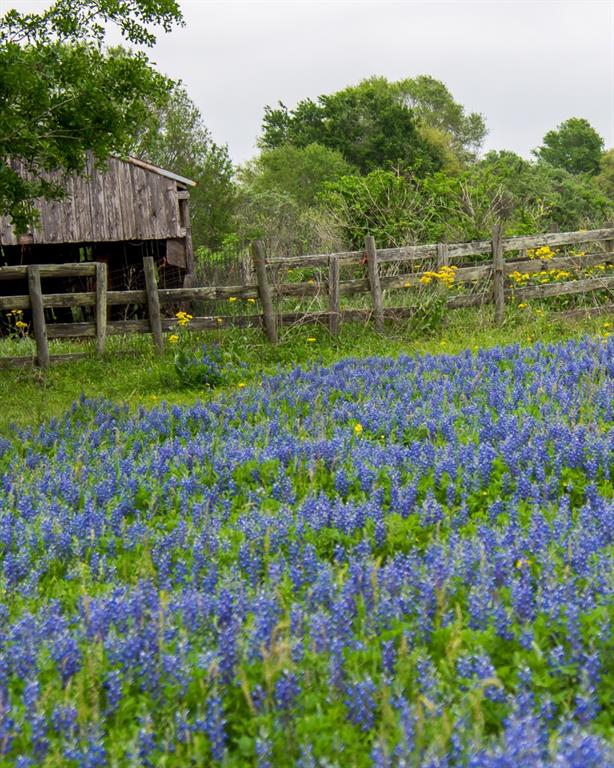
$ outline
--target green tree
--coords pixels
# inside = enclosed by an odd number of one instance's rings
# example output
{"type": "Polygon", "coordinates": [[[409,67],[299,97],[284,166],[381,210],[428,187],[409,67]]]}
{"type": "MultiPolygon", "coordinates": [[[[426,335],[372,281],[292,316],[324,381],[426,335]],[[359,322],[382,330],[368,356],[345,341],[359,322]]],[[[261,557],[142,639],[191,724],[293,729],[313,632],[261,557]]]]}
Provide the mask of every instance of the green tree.
{"type": "Polygon", "coordinates": [[[466,114],[464,107],[455,101],[450,92],[444,83],[428,75],[422,75],[415,78],[401,80],[396,85],[401,96],[407,105],[411,107],[422,125],[432,130],[434,129],[449,137],[450,144],[459,160],[475,160],[487,134],[484,118],[481,114],[474,112],[466,114]]]}
{"type": "Polygon", "coordinates": [[[412,109],[404,103],[396,87],[384,78],[373,78],[332,94],[322,95],[315,102],[309,99],[302,101],[292,110],[280,103],[276,110],[266,106],[260,147],[272,149],[287,143],[297,147],[304,147],[316,143],[338,152],[363,174],[379,168],[409,167],[415,172],[423,174],[441,168],[443,161],[440,152],[421,135],[412,109]]]}
{"type": "Polygon", "coordinates": [[[599,172],[595,178],[595,183],[600,190],[610,198],[614,198],[614,149],[611,149],[603,153],[600,162],[600,168],[599,172]]]}
{"type": "Polygon", "coordinates": [[[142,126],[130,151],[136,156],[187,177],[197,182],[197,186],[190,191],[190,205],[193,239],[195,246],[205,246],[210,249],[217,249],[232,230],[236,192],[234,180],[234,169],[226,146],[216,144],[204,123],[201,112],[183,88],[175,86],[164,104],[152,104],[147,122],[142,126]]]}
{"type": "Polygon", "coordinates": [[[263,193],[269,189],[288,194],[302,207],[314,205],[319,194],[323,190],[323,184],[358,172],[347,162],[339,152],[318,144],[310,144],[304,147],[297,147],[290,144],[283,144],[275,148],[264,150],[257,158],[245,165],[241,171],[241,180],[246,189],[255,193],[263,193]]]}
{"type": "Polygon", "coordinates": [[[182,22],[177,0],[58,0],[45,13],[24,15],[12,9],[0,19],[0,212],[9,215],[20,232],[36,219],[33,201],[38,196],[59,197],[63,190],[45,181],[45,171],[55,170],[78,171],[83,169],[87,150],[92,150],[100,162],[113,153],[123,153],[129,148],[138,127],[146,118],[152,103],[162,104],[167,96],[170,82],[153,68],[145,55],[118,48],[107,50],[104,46],[105,25],[115,24],[130,43],[150,45],[156,40],[150,27],[158,25],[167,30],[175,23],[182,22]],[[11,164],[16,158],[25,163],[28,171],[27,178],[15,171],[11,164]]]}
{"type": "Polygon", "coordinates": [[[572,174],[586,173],[592,175],[599,173],[601,155],[603,151],[604,143],[603,139],[587,120],[580,118],[572,117],[559,125],[556,130],[549,131],[543,138],[543,145],[534,151],[535,156],[541,160],[553,166],[564,169],[572,174]]]}

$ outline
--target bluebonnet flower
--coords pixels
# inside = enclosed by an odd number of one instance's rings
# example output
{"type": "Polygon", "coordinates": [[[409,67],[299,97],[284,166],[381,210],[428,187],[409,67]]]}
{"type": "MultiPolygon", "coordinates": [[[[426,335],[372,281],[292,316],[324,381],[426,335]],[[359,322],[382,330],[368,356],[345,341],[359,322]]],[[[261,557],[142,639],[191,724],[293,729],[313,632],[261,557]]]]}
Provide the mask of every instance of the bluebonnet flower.
{"type": "Polygon", "coordinates": [[[356,725],[363,731],[368,731],[372,729],[374,724],[376,704],[375,699],[376,689],[372,680],[368,677],[363,680],[347,684],[345,702],[349,720],[356,725]]]}
{"type": "Polygon", "coordinates": [[[206,705],[206,716],[202,725],[202,729],[208,736],[212,756],[214,760],[221,762],[224,758],[226,739],[224,711],[221,697],[216,693],[211,693],[208,697],[206,705]]]}

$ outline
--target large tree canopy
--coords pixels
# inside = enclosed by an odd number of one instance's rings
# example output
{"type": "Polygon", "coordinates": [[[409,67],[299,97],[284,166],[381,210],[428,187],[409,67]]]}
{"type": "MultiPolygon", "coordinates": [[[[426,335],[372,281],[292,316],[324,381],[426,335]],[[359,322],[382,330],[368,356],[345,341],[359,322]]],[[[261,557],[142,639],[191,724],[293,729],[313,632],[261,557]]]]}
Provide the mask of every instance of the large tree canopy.
{"type": "Polygon", "coordinates": [[[413,111],[404,101],[396,87],[384,78],[373,78],[332,94],[320,95],[316,101],[308,99],[302,101],[291,111],[281,102],[277,108],[266,107],[260,146],[270,150],[286,143],[298,147],[319,144],[340,153],[346,161],[365,173],[380,168],[404,168],[421,174],[436,170],[442,166],[443,160],[438,147],[428,142],[421,134],[413,111]]]}
{"type": "Polygon", "coordinates": [[[543,145],[533,152],[541,160],[574,174],[586,173],[592,175],[599,173],[601,156],[604,148],[604,140],[586,119],[573,117],[558,125],[556,130],[549,131],[543,138],[543,145]]]}
{"type": "Polygon", "coordinates": [[[422,75],[415,78],[401,80],[395,85],[404,101],[413,109],[416,116],[424,127],[436,130],[449,137],[450,144],[460,160],[474,160],[484,141],[487,131],[483,116],[475,112],[466,114],[464,107],[456,101],[444,83],[428,75],[422,75]]]}
{"type": "Polygon", "coordinates": [[[159,25],[166,30],[182,19],[177,0],[59,0],[43,13],[23,15],[12,9],[0,19],[0,212],[10,215],[18,230],[22,231],[36,219],[32,201],[39,195],[59,196],[62,190],[45,183],[44,172],[53,169],[82,170],[88,149],[101,160],[113,152],[122,153],[128,149],[138,126],[144,121],[152,104],[163,104],[171,83],[153,69],[144,53],[132,53],[120,48],[106,50],[104,46],[105,25],[116,24],[127,41],[150,45],[156,40],[150,28],[159,25]],[[27,180],[14,172],[9,163],[14,157],[24,161],[29,171],[27,180]]]}

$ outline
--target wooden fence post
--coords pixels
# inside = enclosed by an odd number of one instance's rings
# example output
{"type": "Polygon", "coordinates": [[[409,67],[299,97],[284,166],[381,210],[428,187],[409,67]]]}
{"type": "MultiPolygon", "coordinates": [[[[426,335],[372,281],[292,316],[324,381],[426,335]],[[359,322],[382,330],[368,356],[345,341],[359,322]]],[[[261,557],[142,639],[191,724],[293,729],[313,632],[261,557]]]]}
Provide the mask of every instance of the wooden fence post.
{"type": "Polygon", "coordinates": [[[266,333],[269,341],[274,344],[278,342],[277,324],[266,269],[266,258],[263,243],[260,241],[255,241],[252,246],[254,267],[257,277],[260,300],[262,306],[266,333]]]}
{"type": "Polygon", "coordinates": [[[99,355],[103,354],[105,344],[107,328],[107,264],[102,262],[96,262],[96,303],[95,312],[97,351],[99,355]]]}
{"type": "Polygon", "coordinates": [[[329,330],[332,336],[337,336],[339,331],[340,311],[340,268],[338,255],[331,255],[329,258],[329,330]]]}
{"type": "Polygon", "coordinates": [[[437,268],[439,269],[445,266],[449,266],[449,251],[447,243],[437,243],[437,268]]]}
{"type": "Polygon", "coordinates": [[[373,235],[368,235],[365,240],[365,247],[368,267],[369,281],[373,304],[376,329],[379,333],[384,330],[384,322],[383,303],[379,272],[377,251],[373,235]]]}
{"type": "Polygon", "coordinates": [[[495,309],[495,323],[502,323],[504,318],[504,260],[502,236],[502,224],[499,220],[494,226],[492,236],[493,274],[493,289],[495,309]]]}
{"type": "Polygon", "coordinates": [[[156,348],[160,351],[163,349],[163,339],[161,323],[160,305],[153,257],[149,256],[143,258],[146,293],[150,328],[153,335],[156,348]]]}
{"type": "MultiPolygon", "coordinates": [[[[604,241],[605,252],[609,253],[614,252],[614,239],[608,239],[604,241]]],[[[614,223],[610,221],[604,225],[608,228],[614,227],[614,223]]]]}
{"type": "Polygon", "coordinates": [[[43,302],[40,274],[40,267],[37,265],[29,265],[27,272],[29,293],[32,316],[32,321],[37,350],[37,363],[40,367],[45,368],[49,366],[49,353],[43,302]]]}

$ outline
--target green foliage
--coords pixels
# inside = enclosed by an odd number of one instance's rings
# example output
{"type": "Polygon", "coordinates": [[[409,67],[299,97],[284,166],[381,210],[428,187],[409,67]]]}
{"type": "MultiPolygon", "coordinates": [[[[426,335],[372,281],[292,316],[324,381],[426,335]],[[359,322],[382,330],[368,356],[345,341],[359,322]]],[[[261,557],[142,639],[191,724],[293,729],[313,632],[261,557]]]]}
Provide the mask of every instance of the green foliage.
{"type": "Polygon", "coordinates": [[[475,111],[466,115],[464,107],[453,99],[452,95],[444,83],[428,75],[422,75],[412,79],[408,78],[400,81],[396,84],[403,99],[410,106],[421,123],[428,128],[437,130],[449,138],[451,146],[458,159],[474,160],[482,145],[487,132],[484,117],[475,111]]]}
{"type": "Polygon", "coordinates": [[[373,78],[332,94],[320,95],[315,103],[310,99],[301,101],[292,111],[281,103],[276,110],[266,106],[260,143],[263,148],[273,149],[287,143],[300,148],[316,143],[337,151],[363,174],[381,168],[410,167],[416,172],[425,173],[442,167],[442,159],[436,147],[428,144],[419,132],[413,111],[403,101],[396,87],[384,78],[373,78]]]}
{"type": "Polygon", "coordinates": [[[167,29],[182,18],[175,0],[134,0],[128,3],[117,0],[81,0],[75,3],[57,2],[42,14],[21,14],[12,9],[1,19],[0,34],[0,211],[11,216],[18,230],[22,231],[36,219],[32,201],[38,196],[59,197],[63,191],[45,180],[45,171],[60,169],[79,171],[83,169],[87,150],[92,150],[99,160],[127,150],[137,129],[145,121],[149,105],[163,103],[170,82],[154,70],[144,53],[128,52],[119,48],[105,50],[103,46],[105,24],[115,23],[125,38],[132,42],[151,45],[155,39],[149,27],[158,24],[167,29]],[[25,161],[29,174],[28,180],[19,176],[8,163],[13,157],[25,161]]]}
{"type": "Polygon", "coordinates": [[[373,234],[379,247],[392,247],[416,242],[461,241],[489,237],[495,220],[503,216],[507,235],[525,234],[555,230],[574,230],[603,224],[614,216],[614,203],[586,175],[574,175],[562,169],[543,163],[531,163],[510,152],[491,152],[480,162],[472,165],[460,174],[450,175],[440,172],[419,179],[380,170],[363,177],[345,177],[337,182],[327,184],[320,203],[341,230],[344,239],[351,247],[361,248],[366,234],[373,234]]]}
{"type": "Polygon", "coordinates": [[[614,148],[603,153],[600,162],[600,169],[598,174],[594,180],[598,188],[610,199],[614,198],[614,148]]]}
{"type": "Polygon", "coordinates": [[[249,220],[252,234],[268,240],[283,253],[323,250],[323,244],[341,239],[341,247],[362,248],[365,234],[372,234],[381,247],[440,240],[461,241],[490,236],[495,219],[504,219],[506,235],[597,227],[614,218],[614,161],[606,153],[601,161],[601,172],[594,180],[589,176],[598,170],[603,142],[588,122],[574,117],[546,135],[543,146],[535,152],[540,161],[530,162],[509,151],[490,152],[481,161],[476,158],[487,132],[483,116],[465,111],[442,82],[425,75],[395,82],[375,77],[335,93],[301,101],[291,111],[281,103],[277,109],[266,107],[261,140],[262,154],[243,170],[239,221],[249,220]],[[356,170],[344,174],[339,155],[356,170]],[[307,211],[311,212],[310,225],[305,227],[307,211]],[[327,159],[325,150],[339,153],[327,159]],[[292,225],[298,237],[292,237],[292,225]]]}
{"type": "Polygon", "coordinates": [[[586,173],[595,176],[599,171],[599,166],[604,143],[602,138],[586,119],[572,117],[560,124],[556,130],[551,130],[544,136],[543,145],[533,152],[539,159],[554,166],[565,170],[572,174],[579,174],[586,173]]]}
{"type": "Polygon", "coordinates": [[[322,190],[325,182],[337,180],[342,177],[354,174],[356,170],[347,162],[339,152],[318,144],[310,144],[304,147],[297,147],[290,144],[283,144],[277,147],[263,151],[257,158],[243,168],[241,172],[241,179],[245,187],[252,193],[260,194],[273,190],[290,195],[303,208],[314,204],[318,195],[322,190]]]}
{"type": "Polygon", "coordinates": [[[189,97],[185,89],[175,85],[164,104],[151,104],[150,111],[131,148],[131,152],[141,158],[196,181],[198,185],[190,190],[190,211],[194,245],[215,249],[232,230],[236,191],[234,181],[234,171],[227,147],[216,144],[204,123],[201,112],[189,97]]]}
{"type": "Polygon", "coordinates": [[[189,389],[217,388],[223,383],[222,359],[219,349],[213,348],[208,349],[204,346],[196,350],[183,345],[174,355],[174,366],[179,381],[182,386],[189,389]]]}
{"type": "Polygon", "coordinates": [[[58,0],[42,13],[20,13],[15,9],[11,9],[4,15],[0,32],[0,42],[27,42],[38,45],[45,45],[52,40],[62,41],[90,39],[99,42],[104,41],[105,27],[110,24],[116,25],[124,38],[135,44],[151,46],[157,41],[150,29],[150,25],[160,25],[165,32],[169,32],[174,25],[183,21],[177,0],[72,0],[68,2],[58,0]]]}
{"type": "Polygon", "coordinates": [[[493,203],[493,197],[482,188],[468,186],[464,177],[449,176],[441,172],[419,179],[379,170],[364,177],[347,177],[334,184],[329,184],[321,199],[323,205],[343,232],[344,238],[352,247],[362,248],[366,234],[373,235],[379,247],[393,247],[411,243],[430,242],[446,239],[451,241],[476,238],[490,230],[498,209],[493,203]]]}
{"type": "Polygon", "coordinates": [[[604,224],[614,213],[613,201],[608,199],[589,177],[578,175],[546,163],[531,163],[510,152],[490,152],[470,173],[474,185],[485,188],[491,193],[497,188],[504,190],[510,210],[510,233],[519,234],[560,229],[566,231],[604,224]]]}
{"type": "Polygon", "coordinates": [[[318,207],[305,207],[300,205],[290,193],[273,188],[256,191],[244,187],[239,190],[235,217],[236,247],[247,247],[253,240],[263,240],[268,255],[298,255],[314,250],[323,252],[340,248],[342,244],[338,237],[337,229],[333,226],[327,214],[318,207]]]}
{"type": "Polygon", "coordinates": [[[363,248],[365,235],[373,235],[379,247],[392,247],[414,239],[415,235],[414,229],[418,223],[421,201],[416,191],[416,186],[405,177],[391,171],[377,170],[365,176],[349,176],[327,185],[321,197],[321,202],[343,232],[344,240],[353,248],[363,248]]]}

